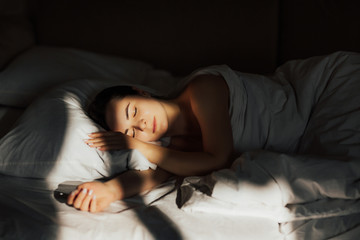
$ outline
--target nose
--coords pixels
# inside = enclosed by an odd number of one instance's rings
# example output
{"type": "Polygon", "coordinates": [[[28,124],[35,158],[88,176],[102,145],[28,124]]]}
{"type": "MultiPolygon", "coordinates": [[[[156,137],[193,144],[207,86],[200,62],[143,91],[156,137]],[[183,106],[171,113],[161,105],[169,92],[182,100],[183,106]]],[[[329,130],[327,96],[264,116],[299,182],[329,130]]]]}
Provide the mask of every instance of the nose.
{"type": "Polygon", "coordinates": [[[146,127],[147,123],[145,119],[140,119],[137,125],[138,129],[142,131],[144,131],[146,127]]]}

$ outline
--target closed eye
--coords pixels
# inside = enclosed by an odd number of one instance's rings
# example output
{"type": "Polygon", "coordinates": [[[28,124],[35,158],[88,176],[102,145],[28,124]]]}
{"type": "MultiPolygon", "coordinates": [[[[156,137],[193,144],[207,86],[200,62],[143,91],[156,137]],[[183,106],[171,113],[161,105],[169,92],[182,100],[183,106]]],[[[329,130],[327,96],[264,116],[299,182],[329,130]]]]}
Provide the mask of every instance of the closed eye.
{"type": "Polygon", "coordinates": [[[129,102],[125,109],[125,111],[126,119],[129,120],[129,108],[130,102],[129,102]]]}
{"type": "Polygon", "coordinates": [[[137,108],[135,107],[134,113],[133,117],[135,117],[137,113],[137,108]]]}

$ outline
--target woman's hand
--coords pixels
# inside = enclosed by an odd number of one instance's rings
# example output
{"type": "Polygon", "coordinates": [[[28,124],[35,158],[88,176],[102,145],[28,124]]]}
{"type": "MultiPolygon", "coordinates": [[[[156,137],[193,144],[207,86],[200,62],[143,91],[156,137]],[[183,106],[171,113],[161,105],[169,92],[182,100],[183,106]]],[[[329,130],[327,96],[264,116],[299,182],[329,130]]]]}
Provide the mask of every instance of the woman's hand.
{"type": "Polygon", "coordinates": [[[95,181],[93,182],[89,182],[79,185],[76,190],[75,190],[68,196],[67,203],[68,205],[72,205],[73,207],[82,211],[97,212],[103,211],[105,209],[114,201],[118,199],[120,193],[113,190],[110,186],[105,183],[95,181]]]}
{"type": "Polygon", "coordinates": [[[91,147],[96,148],[102,151],[114,150],[127,149],[134,149],[134,142],[136,142],[137,141],[133,138],[120,132],[113,132],[110,131],[106,132],[98,132],[90,134],[89,135],[90,139],[85,140],[85,143],[89,145],[91,147]]]}
{"type": "Polygon", "coordinates": [[[149,190],[165,181],[172,175],[167,172],[159,168],[156,170],[150,170],[141,171],[133,170],[127,171],[104,183],[96,181],[92,182],[88,182],[80,185],[69,196],[66,203],[82,211],[97,212],[104,211],[112,202],[136,195],[146,190],[149,190]]]}

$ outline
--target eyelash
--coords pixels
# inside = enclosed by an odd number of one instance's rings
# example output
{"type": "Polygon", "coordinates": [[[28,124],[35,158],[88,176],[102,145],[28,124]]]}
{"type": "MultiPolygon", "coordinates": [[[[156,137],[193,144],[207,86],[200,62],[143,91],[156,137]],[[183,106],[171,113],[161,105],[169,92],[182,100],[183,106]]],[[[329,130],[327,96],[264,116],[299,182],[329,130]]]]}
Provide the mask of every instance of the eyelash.
{"type": "MultiPolygon", "coordinates": [[[[135,106],[134,110],[134,114],[133,117],[135,117],[137,113],[137,109],[135,106]]],[[[133,138],[135,138],[135,129],[133,129],[133,138]]]]}

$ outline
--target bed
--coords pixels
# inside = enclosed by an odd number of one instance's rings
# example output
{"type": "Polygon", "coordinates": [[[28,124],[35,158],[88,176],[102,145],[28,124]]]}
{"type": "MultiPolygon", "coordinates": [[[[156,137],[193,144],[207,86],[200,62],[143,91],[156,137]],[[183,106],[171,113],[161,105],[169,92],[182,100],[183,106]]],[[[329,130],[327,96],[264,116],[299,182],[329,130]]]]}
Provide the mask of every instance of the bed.
{"type": "Polygon", "coordinates": [[[262,1],[251,3],[230,0],[228,5],[199,2],[188,8],[186,3],[177,3],[176,8],[162,1],[153,4],[128,1],[107,1],[101,4],[96,1],[54,1],[55,5],[40,0],[11,3],[7,5],[10,12],[1,19],[11,25],[17,41],[2,38],[15,48],[8,48],[0,63],[0,235],[2,239],[257,239],[357,239],[360,235],[360,94],[360,55],[353,51],[335,51],[313,57],[289,61],[280,65],[277,61],[277,37],[273,32],[278,30],[279,1],[262,1]],[[268,115],[287,111],[286,118],[266,124],[267,144],[259,148],[246,150],[239,154],[230,168],[219,170],[205,176],[193,176],[183,179],[173,178],[152,190],[124,200],[115,202],[105,212],[93,214],[79,211],[66,205],[62,193],[85,181],[108,177],[126,170],[128,161],[132,161],[133,168],[141,170],[148,167],[146,159],[136,151],[102,152],[89,148],[82,142],[87,133],[101,129],[87,117],[84,109],[91,98],[100,90],[108,86],[121,85],[140,86],[157,95],[171,95],[187,82],[193,70],[211,65],[235,78],[248,71],[248,94],[258,94],[260,99],[270,105],[268,115]],[[208,19],[214,14],[214,8],[220,16],[226,16],[219,22],[208,19]],[[241,26],[244,34],[234,34],[234,27],[241,26]],[[284,121],[292,122],[291,129],[282,129],[284,121]],[[259,93],[256,86],[266,86],[267,91],[259,93]],[[184,35],[193,36],[193,41],[189,42],[188,38],[177,38],[184,35]],[[280,139],[277,135],[278,131],[284,131],[280,139]],[[233,35],[231,41],[225,36],[233,35]],[[188,18],[182,17],[185,10],[188,18]]]}
{"type": "MultiPolygon", "coordinates": [[[[2,236],[6,239],[23,239],[27,238],[60,239],[72,238],[87,239],[117,239],[119,235],[126,239],[196,239],[205,237],[215,221],[218,229],[210,235],[215,238],[222,238],[225,231],[227,238],[237,238],[239,226],[249,237],[261,239],[272,232],[275,239],[280,235],[276,221],[259,218],[252,218],[252,224],[248,224],[249,218],[224,216],[220,218],[217,214],[187,213],[177,207],[178,194],[175,179],[148,193],[113,204],[106,212],[98,214],[83,213],[67,206],[56,192],[59,187],[75,185],[74,181],[87,181],[104,177],[123,171],[123,159],[128,157],[127,153],[122,154],[121,159],[116,160],[105,154],[93,151],[81,142],[88,133],[96,129],[83,112],[84,101],[105,86],[121,84],[132,84],[145,85],[153,91],[165,93],[172,88],[164,87],[164,83],[173,85],[179,80],[166,72],[154,69],[146,63],[85,52],[80,50],[45,47],[34,47],[25,52],[14,61],[3,72],[3,86],[7,86],[7,91],[2,92],[3,99],[9,105],[16,105],[21,110],[30,100],[32,103],[21,116],[16,126],[3,137],[1,142],[2,170],[1,193],[2,221],[2,236]],[[5,81],[5,75],[12,73],[28,76],[26,69],[18,70],[24,67],[32,70],[39,65],[48,72],[41,71],[37,74],[30,74],[33,78],[30,85],[22,84],[24,92],[20,90],[18,84],[12,86],[14,74],[5,81]],[[60,85],[38,97],[50,79],[60,85]],[[258,232],[248,229],[249,225],[253,229],[260,224],[265,231],[258,232]],[[90,70],[83,71],[88,65],[92,66],[88,76],[82,75],[90,70]],[[70,76],[75,78],[64,83],[59,83],[70,76]],[[235,219],[239,223],[236,228],[232,223],[235,219]],[[41,149],[35,153],[34,148],[41,149]],[[108,71],[102,71],[105,66],[108,71]],[[32,86],[34,91],[29,91],[32,86]]],[[[14,123],[8,121],[10,127],[14,123]]]]}

